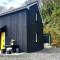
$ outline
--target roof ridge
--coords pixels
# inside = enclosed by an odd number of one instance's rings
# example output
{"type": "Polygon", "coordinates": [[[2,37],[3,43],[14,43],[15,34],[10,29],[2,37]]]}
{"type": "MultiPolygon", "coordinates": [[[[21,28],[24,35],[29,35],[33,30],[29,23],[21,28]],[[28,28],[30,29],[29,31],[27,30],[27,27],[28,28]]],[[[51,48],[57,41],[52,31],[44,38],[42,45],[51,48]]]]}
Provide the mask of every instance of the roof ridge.
{"type": "Polygon", "coordinates": [[[28,4],[15,9],[11,10],[10,10],[6,12],[1,13],[0,16],[1,16],[12,13],[20,10],[27,9],[27,10],[33,5],[38,3],[38,1],[34,1],[36,2],[32,2],[28,4]]]}

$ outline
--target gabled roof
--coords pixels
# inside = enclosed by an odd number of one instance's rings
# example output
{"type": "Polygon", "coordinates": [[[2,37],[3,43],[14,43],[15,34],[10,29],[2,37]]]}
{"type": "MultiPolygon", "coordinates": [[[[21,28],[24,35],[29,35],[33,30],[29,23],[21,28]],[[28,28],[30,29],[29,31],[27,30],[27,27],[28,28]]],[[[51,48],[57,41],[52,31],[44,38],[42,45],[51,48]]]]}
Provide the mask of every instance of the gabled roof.
{"type": "Polygon", "coordinates": [[[26,5],[13,10],[6,12],[0,14],[0,16],[6,15],[12,13],[19,11],[26,9],[29,10],[29,8],[35,4],[37,4],[39,2],[37,1],[29,3],[26,5]]]}

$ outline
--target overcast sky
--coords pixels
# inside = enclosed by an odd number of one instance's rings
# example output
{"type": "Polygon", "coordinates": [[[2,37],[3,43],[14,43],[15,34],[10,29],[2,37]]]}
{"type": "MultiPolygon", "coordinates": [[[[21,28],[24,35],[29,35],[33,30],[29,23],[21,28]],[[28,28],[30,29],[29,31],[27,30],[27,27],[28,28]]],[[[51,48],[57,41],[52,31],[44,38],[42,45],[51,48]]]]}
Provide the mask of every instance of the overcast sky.
{"type": "Polygon", "coordinates": [[[20,6],[26,1],[28,0],[0,0],[0,6],[4,6],[8,8],[12,7],[16,7],[15,8],[20,6]]]}

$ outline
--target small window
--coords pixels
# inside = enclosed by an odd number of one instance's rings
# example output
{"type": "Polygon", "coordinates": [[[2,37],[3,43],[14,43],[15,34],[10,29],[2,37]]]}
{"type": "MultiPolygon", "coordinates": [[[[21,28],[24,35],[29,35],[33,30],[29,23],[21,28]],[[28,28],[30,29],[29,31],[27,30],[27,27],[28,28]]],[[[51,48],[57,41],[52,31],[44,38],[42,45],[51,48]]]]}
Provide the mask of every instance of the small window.
{"type": "Polygon", "coordinates": [[[36,34],[36,43],[37,41],[37,32],[36,34]]]}
{"type": "Polygon", "coordinates": [[[36,22],[37,20],[37,12],[36,14],[36,22]]]}

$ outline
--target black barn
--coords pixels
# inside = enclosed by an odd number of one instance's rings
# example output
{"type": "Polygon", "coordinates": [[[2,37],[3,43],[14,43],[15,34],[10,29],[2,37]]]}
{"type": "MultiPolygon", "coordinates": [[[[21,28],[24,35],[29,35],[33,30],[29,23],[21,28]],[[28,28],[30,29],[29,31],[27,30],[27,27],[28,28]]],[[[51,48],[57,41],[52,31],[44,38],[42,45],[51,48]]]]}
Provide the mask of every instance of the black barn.
{"type": "Polygon", "coordinates": [[[3,32],[1,31],[5,32],[5,43],[3,44],[8,45],[9,45],[12,38],[13,39],[14,39],[19,46],[21,50],[27,52],[28,51],[32,51],[41,50],[43,47],[43,38],[42,40],[43,28],[42,21],[39,10],[38,4],[36,1],[35,3],[29,4],[26,6],[19,8],[18,8],[14,10],[10,11],[0,14],[0,32],[3,32]]]}

